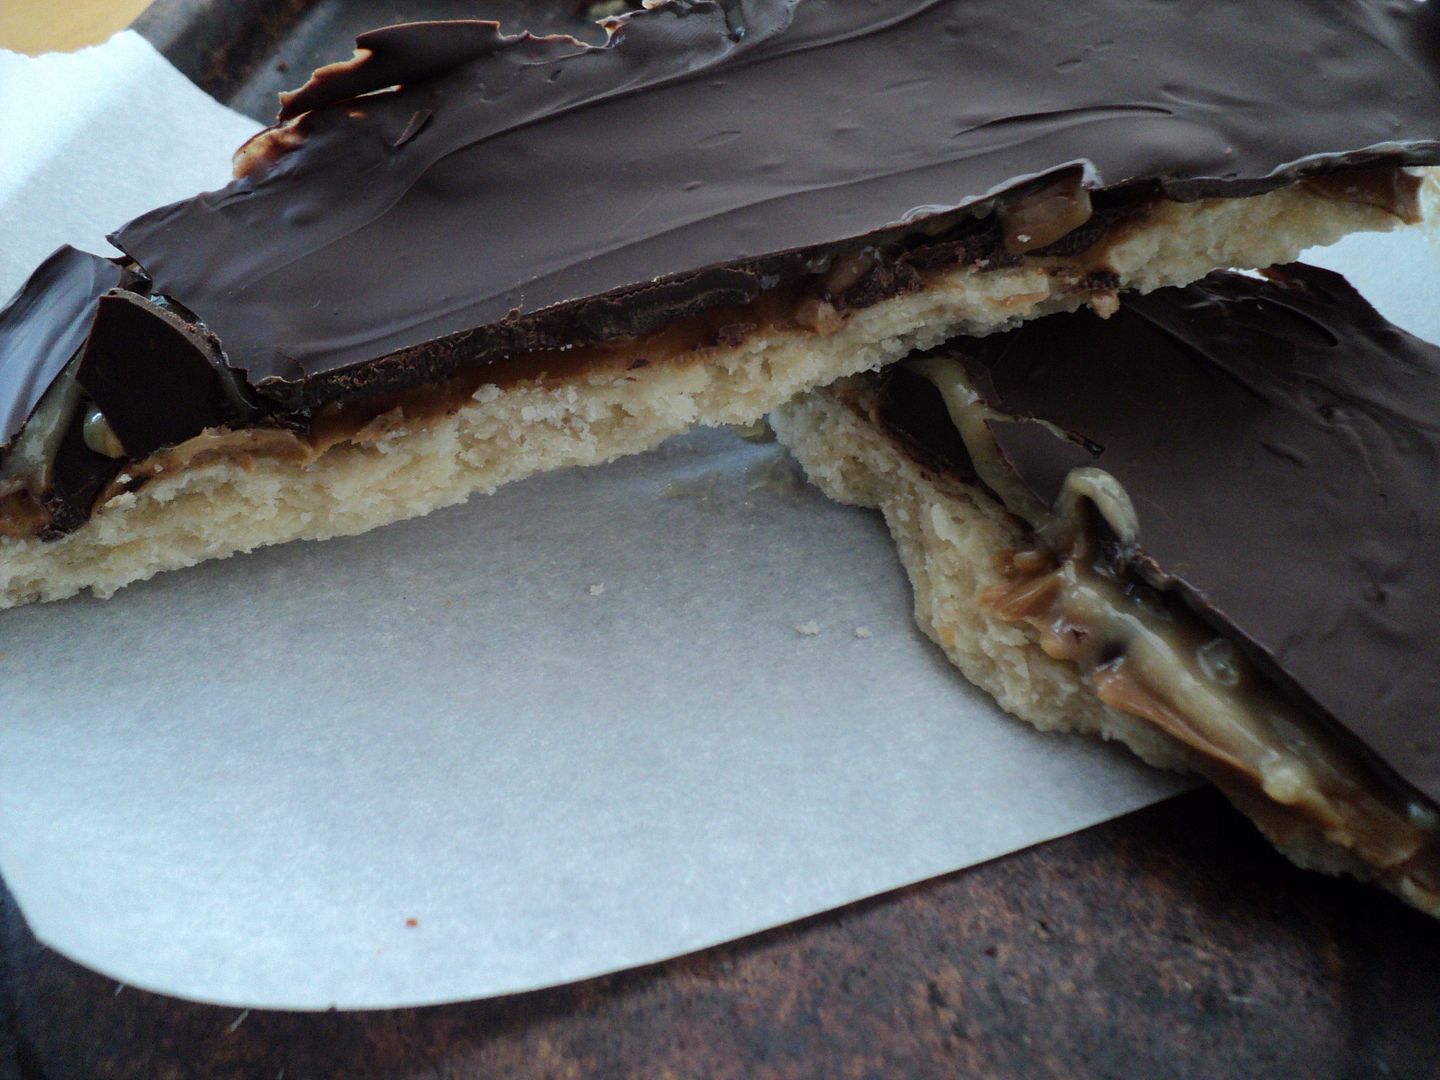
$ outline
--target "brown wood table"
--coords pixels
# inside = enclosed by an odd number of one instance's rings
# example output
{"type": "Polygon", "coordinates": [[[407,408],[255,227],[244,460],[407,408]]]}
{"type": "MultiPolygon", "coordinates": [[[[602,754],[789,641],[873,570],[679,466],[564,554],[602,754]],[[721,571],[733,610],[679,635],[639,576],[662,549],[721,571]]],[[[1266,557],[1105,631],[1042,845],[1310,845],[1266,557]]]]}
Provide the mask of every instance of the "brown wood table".
{"type": "MultiPolygon", "coordinates": [[[[1440,926],[1375,890],[1298,871],[1281,859],[1214,793],[1200,792],[1025,852],[694,956],[569,987],[469,1004],[367,1013],[289,1014],[195,1005],[135,990],[72,964],[35,941],[8,893],[0,892],[0,1080],[401,1078],[417,1080],[483,1076],[836,1077],[974,1076],[1163,1078],[1440,1077],[1440,926]]],[[[316,63],[346,56],[354,31],[403,16],[472,14],[459,0],[158,0],[138,25],[191,77],[237,107],[261,117],[280,90],[316,63]]],[[[52,17],[53,3],[15,0],[0,28],[52,17]]],[[[472,6],[523,8],[522,0],[488,0],[472,6]]]]}
{"type": "Polygon", "coordinates": [[[55,50],[69,51],[101,41],[112,32],[126,25],[149,5],[149,0],[64,0],[63,4],[50,0],[6,0],[0,7],[0,47],[31,54],[55,50]]]}
{"type": "Polygon", "coordinates": [[[447,1080],[464,1077],[937,1077],[1291,1078],[1440,1077],[1440,925],[1373,889],[1300,871],[1283,862],[1216,794],[1201,791],[1064,839],[759,936],[652,967],[551,990],[461,1005],[364,1013],[289,1014],[195,1005],[134,990],[72,964],[34,941],[7,895],[0,907],[0,1078],[67,1078],[447,1080]]]}

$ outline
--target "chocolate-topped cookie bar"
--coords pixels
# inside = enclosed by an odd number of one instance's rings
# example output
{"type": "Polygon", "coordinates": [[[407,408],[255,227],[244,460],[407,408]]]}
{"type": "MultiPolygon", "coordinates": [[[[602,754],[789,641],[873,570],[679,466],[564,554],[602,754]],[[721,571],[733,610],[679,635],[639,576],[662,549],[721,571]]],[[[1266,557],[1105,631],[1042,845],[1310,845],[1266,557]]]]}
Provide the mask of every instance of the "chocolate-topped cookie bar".
{"type": "Polygon", "coordinates": [[[1419,217],[1417,167],[1440,162],[1440,15],[1418,0],[1310,0],[1057,4],[1028,0],[665,0],[605,22],[605,44],[511,33],[484,21],[397,25],[362,35],[354,58],[323,68],[283,102],[277,123],[240,148],[231,185],[146,214],[114,233],[121,260],[57,253],[0,318],[0,605],[116,588],[159,571],[287,539],[352,533],[439,507],[528,474],[641,450],[693,425],[752,421],[797,393],[962,335],[1003,330],[1038,315],[1086,306],[1107,315],[1134,292],[1190,281],[1219,266],[1266,266],[1357,229],[1384,229],[1419,217]]]}

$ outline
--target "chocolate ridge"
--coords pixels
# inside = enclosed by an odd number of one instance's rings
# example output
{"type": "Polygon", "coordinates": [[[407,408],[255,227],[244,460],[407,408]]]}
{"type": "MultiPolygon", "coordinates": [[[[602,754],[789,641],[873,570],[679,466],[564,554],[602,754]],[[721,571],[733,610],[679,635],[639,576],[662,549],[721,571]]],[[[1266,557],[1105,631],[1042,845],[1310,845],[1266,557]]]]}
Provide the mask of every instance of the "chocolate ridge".
{"type": "Polygon", "coordinates": [[[1424,3],[1290,0],[1165,3],[1138,17],[1130,0],[1064,5],[985,0],[668,2],[612,21],[606,45],[501,34],[494,23],[410,24],[364,34],[360,58],[322,71],[284,105],[289,122],[251,147],[259,166],[224,189],[141,216],[113,239],[155,277],[156,290],[189,308],[221,339],[228,362],[279,403],[300,408],[314,379],[331,391],[364,389],[370,368],[450,368],[505,351],[506,333],[597,296],[619,298],[656,282],[699,281],[719,267],[754,275],[762,257],[807,252],[981,201],[1030,179],[1078,166],[1092,189],[1147,185],[1173,199],[1258,194],[1317,171],[1373,162],[1412,164],[1440,161],[1440,13],[1424,3]]]}
{"type": "MultiPolygon", "coordinates": [[[[1405,783],[1440,803],[1440,563],[1432,543],[1440,523],[1440,348],[1390,325],[1338,274],[1295,264],[1272,271],[1268,282],[1226,272],[1192,286],[1131,298],[1108,323],[1087,312],[1049,317],[988,339],[950,342],[937,351],[960,359],[986,404],[1009,417],[1046,420],[1070,434],[1069,442],[1034,424],[990,426],[1001,451],[1031,491],[1048,504],[1056,494],[1056,478],[1079,454],[1120,481],[1140,517],[1138,542],[1113,557],[1152,586],[1178,593],[1199,616],[1243,647],[1290,692],[1355,739],[1405,783]]],[[[887,382],[880,414],[932,467],[956,456],[955,434],[913,402],[920,380],[898,376],[887,382]]],[[[960,466],[958,477],[974,483],[973,473],[960,466]]]]}

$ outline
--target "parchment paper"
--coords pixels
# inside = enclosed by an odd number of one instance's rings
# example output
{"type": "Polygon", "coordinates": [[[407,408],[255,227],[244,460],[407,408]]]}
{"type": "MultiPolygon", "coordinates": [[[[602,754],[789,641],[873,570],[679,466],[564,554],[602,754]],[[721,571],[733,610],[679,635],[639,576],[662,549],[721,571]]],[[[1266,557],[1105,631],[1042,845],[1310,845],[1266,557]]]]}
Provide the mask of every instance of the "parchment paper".
{"type": "MultiPolygon", "coordinates": [[[[106,603],[83,599],[0,614],[0,868],[40,940],[119,981],[194,999],[257,1007],[385,1007],[465,999],[550,985],[666,958],[1006,853],[1148,804],[1183,785],[1091,740],[1041,735],[1001,715],[912,628],[909,590],[878,517],[831,504],[801,484],[776,447],[745,445],[724,432],[702,432],[608,467],[541,477],[468,505],[350,539],[275,548],[134,585],[106,603]]],[[[133,33],[74,57],[0,58],[0,141],[29,151],[0,172],[1,294],[59,241],[90,245],[132,213],[226,179],[229,151],[255,126],[206,99],[133,33]],[[47,101],[58,122],[38,124],[20,101],[47,101]]],[[[1383,247],[1431,270],[1423,239],[1383,247]]],[[[1415,291],[1402,275],[1391,297],[1402,308],[1415,291]]]]}

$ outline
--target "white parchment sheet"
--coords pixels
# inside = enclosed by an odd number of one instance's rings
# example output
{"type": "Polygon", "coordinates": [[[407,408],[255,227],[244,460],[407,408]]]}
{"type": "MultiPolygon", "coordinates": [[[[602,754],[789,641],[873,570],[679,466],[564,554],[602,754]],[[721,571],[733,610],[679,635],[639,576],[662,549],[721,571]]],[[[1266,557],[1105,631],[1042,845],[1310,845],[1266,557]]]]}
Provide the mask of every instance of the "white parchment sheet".
{"type": "MultiPolygon", "coordinates": [[[[276,548],[154,579],[103,603],[85,599],[0,613],[0,868],[41,941],[128,984],[203,1000],[269,1008],[386,1007],[471,998],[549,985],[673,956],[999,855],[1143,806],[1182,785],[1090,740],[1043,736],[1000,715],[912,628],[909,589],[878,517],[831,504],[787,473],[780,450],[705,431],[605,468],[545,476],[460,507],[360,537],[276,548]]],[[[254,125],[207,100],[133,34],[73,57],[0,60],[0,140],[29,147],[22,170],[0,162],[1,294],[59,241],[90,245],[133,212],[225,180],[229,152],[254,125]],[[55,126],[32,122],[39,94],[66,115],[55,126]],[[123,93],[154,96],[147,108],[110,107],[123,93]]],[[[1435,269],[1423,238],[1357,247],[1361,259],[1435,269]]],[[[1406,275],[1362,280],[1404,307],[1416,291],[1406,275]]],[[[1434,312],[1414,302],[1409,313],[1435,333],[1434,312]]]]}

